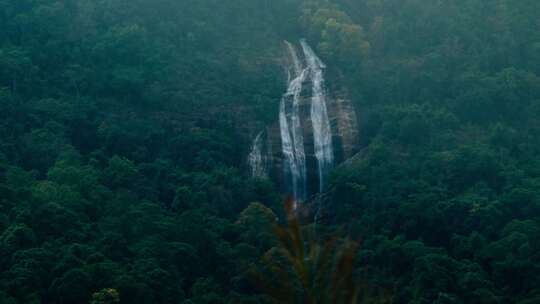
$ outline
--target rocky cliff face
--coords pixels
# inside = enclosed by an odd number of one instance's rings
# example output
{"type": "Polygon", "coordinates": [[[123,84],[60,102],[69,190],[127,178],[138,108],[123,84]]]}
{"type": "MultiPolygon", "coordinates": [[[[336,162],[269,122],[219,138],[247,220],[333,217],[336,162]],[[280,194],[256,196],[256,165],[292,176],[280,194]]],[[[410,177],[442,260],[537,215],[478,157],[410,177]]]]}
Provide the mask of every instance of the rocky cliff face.
{"type": "MultiPolygon", "coordinates": [[[[334,165],[338,165],[352,156],[359,151],[359,137],[358,120],[355,108],[344,90],[334,91],[327,90],[329,86],[325,86],[324,91],[327,116],[330,124],[333,159],[334,165]]],[[[278,182],[285,193],[290,187],[285,173],[288,165],[283,148],[283,128],[278,117],[274,123],[265,127],[258,139],[254,141],[250,156],[250,162],[261,160],[259,163],[250,163],[251,168],[257,168],[264,167],[264,170],[252,170],[258,177],[268,177],[278,182]]],[[[320,180],[318,158],[316,154],[316,140],[314,134],[312,106],[313,100],[313,86],[309,84],[310,78],[306,77],[303,81],[298,99],[297,115],[299,119],[303,144],[303,152],[305,157],[307,193],[308,197],[318,192],[320,180]]],[[[294,70],[298,70],[298,64],[291,56],[290,50],[286,50],[283,62],[289,81],[294,77],[294,70]]],[[[303,55],[299,55],[299,61],[305,60],[303,55]]],[[[332,88],[339,88],[339,84],[332,84],[332,88]]]]}

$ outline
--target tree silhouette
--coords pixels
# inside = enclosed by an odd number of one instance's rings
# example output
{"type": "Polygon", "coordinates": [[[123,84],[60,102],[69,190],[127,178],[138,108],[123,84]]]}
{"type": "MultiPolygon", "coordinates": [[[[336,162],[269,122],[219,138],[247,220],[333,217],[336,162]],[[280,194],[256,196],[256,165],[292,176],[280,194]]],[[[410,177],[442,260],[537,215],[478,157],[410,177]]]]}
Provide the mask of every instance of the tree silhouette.
{"type": "Polygon", "coordinates": [[[254,282],[270,299],[271,303],[336,304],[377,303],[391,303],[391,298],[388,294],[374,288],[365,282],[355,279],[355,259],[359,249],[359,243],[348,239],[341,239],[335,236],[330,237],[323,241],[319,241],[313,233],[308,233],[302,226],[294,209],[294,202],[290,197],[284,204],[287,217],[287,226],[274,225],[274,232],[278,240],[278,246],[271,249],[261,258],[261,267],[254,267],[251,272],[254,282]]]}

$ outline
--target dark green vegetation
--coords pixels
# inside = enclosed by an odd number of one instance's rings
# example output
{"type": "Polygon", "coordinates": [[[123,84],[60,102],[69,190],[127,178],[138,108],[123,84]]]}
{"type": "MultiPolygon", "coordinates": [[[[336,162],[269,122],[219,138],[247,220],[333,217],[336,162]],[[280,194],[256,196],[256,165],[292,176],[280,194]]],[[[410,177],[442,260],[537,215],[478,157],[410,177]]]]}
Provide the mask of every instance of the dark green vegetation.
{"type": "Polygon", "coordinates": [[[242,170],[249,139],[243,128],[255,121],[266,122],[276,117],[278,100],[284,88],[282,71],[277,64],[281,40],[307,37],[331,68],[333,82],[343,83],[361,114],[363,152],[347,165],[335,170],[328,196],[327,230],[343,231],[362,237],[357,273],[374,285],[392,291],[396,303],[540,303],[540,20],[540,1],[534,0],[342,0],[328,1],[273,0],[0,0],[0,303],[102,303],[120,296],[120,303],[264,303],[245,273],[276,242],[269,226],[279,209],[280,196],[269,181],[248,180],[242,170]]]}
{"type": "Polygon", "coordinates": [[[363,282],[354,274],[355,268],[355,261],[358,254],[359,243],[354,241],[339,239],[334,236],[330,236],[321,241],[318,229],[307,229],[303,227],[293,207],[294,203],[292,198],[285,203],[286,217],[286,226],[274,225],[274,231],[280,245],[274,247],[263,256],[259,267],[253,267],[251,274],[252,282],[269,296],[273,303],[333,304],[377,303],[382,304],[392,303],[392,297],[389,292],[363,282]]]}

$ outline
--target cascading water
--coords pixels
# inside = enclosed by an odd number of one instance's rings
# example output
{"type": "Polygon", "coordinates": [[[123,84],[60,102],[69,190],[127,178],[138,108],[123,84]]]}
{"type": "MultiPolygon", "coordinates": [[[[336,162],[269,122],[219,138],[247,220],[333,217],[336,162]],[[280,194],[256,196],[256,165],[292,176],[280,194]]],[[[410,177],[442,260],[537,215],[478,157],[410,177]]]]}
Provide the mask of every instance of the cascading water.
{"type": "Polygon", "coordinates": [[[261,178],[266,177],[266,169],[265,158],[262,153],[263,145],[263,135],[264,131],[261,131],[256,137],[253,143],[250,154],[248,156],[248,163],[251,169],[251,176],[254,177],[261,178]]]}
{"type": "Polygon", "coordinates": [[[301,45],[306,59],[307,65],[309,69],[312,86],[311,111],[311,119],[313,127],[314,145],[314,150],[318,165],[319,185],[319,191],[323,190],[326,175],[333,165],[334,159],[332,140],[332,134],[327,111],[323,71],[326,67],[306,42],[305,40],[301,40],[301,45]]]}
{"type": "Polygon", "coordinates": [[[307,193],[307,186],[306,161],[304,147],[303,130],[301,124],[299,109],[300,103],[300,95],[302,91],[302,87],[308,71],[307,68],[302,70],[301,64],[295,49],[291,44],[287,42],[287,47],[293,63],[293,71],[288,73],[290,76],[287,91],[282,97],[280,104],[279,118],[282,147],[282,151],[284,156],[284,165],[285,175],[295,200],[302,201],[306,199],[307,193]]]}
{"type": "MultiPolygon", "coordinates": [[[[310,118],[313,130],[313,149],[317,164],[317,175],[319,183],[319,191],[324,190],[326,173],[333,167],[334,159],[331,128],[327,111],[324,83],[324,72],[325,66],[304,39],[300,41],[303,56],[302,61],[298,55],[296,49],[291,43],[285,41],[290,58],[291,64],[288,71],[288,84],[286,93],[282,96],[279,109],[279,124],[285,181],[286,186],[293,196],[296,202],[306,201],[308,195],[307,182],[308,176],[304,143],[304,129],[302,125],[301,108],[301,103],[306,104],[306,100],[310,101],[310,118]],[[311,86],[311,97],[307,99],[303,96],[303,87],[306,83],[311,86]]],[[[255,139],[248,159],[251,169],[252,176],[259,177],[266,177],[265,166],[265,157],[262,153],[262,132],[255,139]]]]}

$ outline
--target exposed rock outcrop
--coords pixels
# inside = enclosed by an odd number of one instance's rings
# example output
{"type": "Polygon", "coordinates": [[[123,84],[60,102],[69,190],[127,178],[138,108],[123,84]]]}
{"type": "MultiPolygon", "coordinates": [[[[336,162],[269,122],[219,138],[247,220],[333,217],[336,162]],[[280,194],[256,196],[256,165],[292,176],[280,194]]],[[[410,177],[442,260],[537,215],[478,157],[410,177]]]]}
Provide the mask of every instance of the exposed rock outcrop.
{"type": "MultiPolygon", "coordinates": [[[[328,85],[325,89],[325,101],[328,119],[330,123],[334,166],[349,158],[359,151],[359,137],[358,120],[355,108],[346,94],[346,90],[339,90],[328,91],[328,85]]],[[[309,80],[307,76],[302,85],[298,100],[298,108],[297,112],[300,122],[307,175],[307,188],[308,196],[317,193],[319,189],[318,162],[315,151],[314,129],[312,119],[313,86],[308,84],[309,80]]],[[[284,172],[286,172],[286,159],[282,147],[282,127],[277,116],[276,122],[266,127],[258,141],[254,140],[253,152],[256,147],[263,155],[265,175],[271,178],[279,183],[284,192],[288,191],[287,181],[284,172]]],[[[297,59],[291,57],[291,51],[287,49],[283,61],[289,81],[299,70],[297,60],[305,60],[300,54],[297,59]]],[[[339,88],[339,85],[332,84],[332,88],[339,88]]]]}

